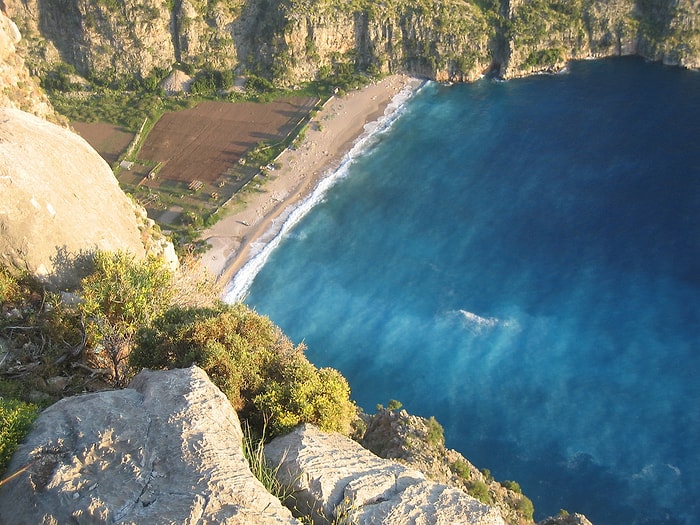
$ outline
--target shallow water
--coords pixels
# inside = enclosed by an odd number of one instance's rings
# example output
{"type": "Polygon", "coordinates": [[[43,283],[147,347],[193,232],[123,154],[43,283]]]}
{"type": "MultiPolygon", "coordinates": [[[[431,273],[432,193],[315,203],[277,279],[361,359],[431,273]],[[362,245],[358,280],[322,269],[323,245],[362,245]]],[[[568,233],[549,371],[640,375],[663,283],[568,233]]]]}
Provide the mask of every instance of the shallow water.
{"type": "Polygon", "coordinates": [[[700,381],[700,74],[627,59],[572,63],[569,73],[500,83],[486,79],[470,85],[445,87],[430,83],[409,102],[389,130],[375,136],[370,147],[347,167],[346,176],[283,238],[253,282],[245,301],[273,319],[294,341],[304,341],[314,364],[338,368],[348,379],[358,404],[369,411],[393,398],[400,400],[411,413],[436,417],[445,427],[447,443],[501,480],[516,479],[534,502],[537,520],[562,508],[584,513],[597,525],[700,523],[700,454],[700,381]]]}

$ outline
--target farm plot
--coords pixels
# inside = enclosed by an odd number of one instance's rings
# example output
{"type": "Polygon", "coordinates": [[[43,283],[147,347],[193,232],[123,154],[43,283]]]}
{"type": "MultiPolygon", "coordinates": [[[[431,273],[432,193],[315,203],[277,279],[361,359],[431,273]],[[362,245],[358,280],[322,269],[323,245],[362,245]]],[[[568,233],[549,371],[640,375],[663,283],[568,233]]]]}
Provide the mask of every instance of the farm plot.
{"type": "Polygon", "coordinates": [[[142,162],[160,163],[161,167],[158,173],[158,180],[189,183],[200,180],[203,184],[213,184],[224,177],[228,169],[239,161],[245,153],[260,142],[274,142],[283,140],[294,128],[300,120],[312,110],[319,100],[311,97],[285,99],[265,104],[251,103],[202,102],[194,108],[165,114],[154,126],[140,151],[138,159],[142,162]]]}
{"type": "Polygon", "coordinates": [[[90,123],[78,122],[72,122],[71,124],[77,133],[82,137],[112,166],[126,150],[134,136],[134,133],[129,132],[118,126],[111,124],[99,122],[90,123]]]}

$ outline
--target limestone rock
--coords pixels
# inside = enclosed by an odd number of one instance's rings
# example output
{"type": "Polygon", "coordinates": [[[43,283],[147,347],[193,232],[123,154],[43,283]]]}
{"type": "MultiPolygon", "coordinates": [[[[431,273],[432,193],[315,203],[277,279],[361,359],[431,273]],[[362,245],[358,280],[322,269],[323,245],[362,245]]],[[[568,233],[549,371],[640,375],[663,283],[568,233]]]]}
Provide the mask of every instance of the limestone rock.
{"type": "Polygon", "coordinates": [[[308,424],[299,427],[292,433],[275,439],[265,447],[266,460],[273,468],[279,466],[277,476],[281,483],[292,486],[294,499],[293,504],[297,512],[311,515],[316,523],[328,523],[335,519],[343,518],[358,524],[389,524],[440,523],[486,525],[504,525],[503,519],[497,509],[482,504],[461,490],[427,480],[423,474],[398,463],[379,458],[353,441],[341,435],[325,433],[308,424]]]}
{"type": "Polygon", "coordinates": [[[17,54],[16,46],[21,40],[21,36],[16,24],[0,11],[0,106],[14,107],[46,118],[55,118],[52,106],[45,95],[30,76],[23,59],[17,54]]]}
{"type": "Polygon", "coordinates": [[[570,515],[551,517],[546,519],[538,523],[538,525],[593,525],[585,516],[575,513],[570,515]]]}
{"type": "Polygon", "coordinates": [[[95,249],[110,250],[126,250],[143,257],[145,251],[135,207],[121,190],[109,166],[90,146],[85,140],[68,130],[16,109],[0,108],[0,248],[0,263],[26,270],[52,283],[64,285],[75,282],[80,276],[70,261],[76,256],[92,253],[95,249]]]}
{"type": "Polygon", "coordinates": [[[366,416],[367,428],[360,442],[362,446],[383,458],[392,459],[423,473],[431,480],[464,490],[469,493],[479,487],[486,487],[492,501],[491,505],[499,509],[505,521],[511,524],[534,523],[526,511],[529,501],[525,495],[510,489],[491,478],[486,476],[474,465],[457,451],[446,448],[443,440],[437,438],[435,431],[431,432],[431,421],[422,417],[409,414],[404,410],[392,410],[381,408],[374,415],[366,416]]]}
{"type": "Polygon", "coordinates": [[[33,430],[15,454],[8,470],[13,472],[33,462],[29,469],[5,485],[0,492],[0,523],[26,524],[45,523],[178,523],[264,525],[298,523],[287,510],[254,478],[242,453],[242,433],[238,419],[226,397],[210,381],[200,368],[192,368],[158,372],[144,371],[135,378],[127,389],[66,398],[45,410],[36,422],[33,430]]]}

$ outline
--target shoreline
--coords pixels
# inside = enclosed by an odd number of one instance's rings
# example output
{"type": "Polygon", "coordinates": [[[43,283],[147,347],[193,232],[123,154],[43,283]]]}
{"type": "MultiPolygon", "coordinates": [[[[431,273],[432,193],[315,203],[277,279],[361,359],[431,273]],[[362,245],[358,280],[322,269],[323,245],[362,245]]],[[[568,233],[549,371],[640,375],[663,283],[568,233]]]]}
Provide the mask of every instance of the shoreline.
{"type": "Polygon", "coordinates": [[[349,93],[340,98],[334,95],[309,123],[305,136],[297,148],[285,150],[276,161],[281,167],[269,173],[260,188],[243,194],[244,203],[231,203],[226,206],[224,217],[213,226],[203,231],[200,237],[212,247],[199,258],[202,264],[222,285],[227,286],[233,279],[261,250],[253,250],[255,244],[267,245],[278,237],[286,219],[302,204],[313,195],[321,183],[335,173],[351,149],[366,132],[367,124],[380,121],[398,94],[414,93],[423,81],[404,75],[393,75],[349,93]]]}

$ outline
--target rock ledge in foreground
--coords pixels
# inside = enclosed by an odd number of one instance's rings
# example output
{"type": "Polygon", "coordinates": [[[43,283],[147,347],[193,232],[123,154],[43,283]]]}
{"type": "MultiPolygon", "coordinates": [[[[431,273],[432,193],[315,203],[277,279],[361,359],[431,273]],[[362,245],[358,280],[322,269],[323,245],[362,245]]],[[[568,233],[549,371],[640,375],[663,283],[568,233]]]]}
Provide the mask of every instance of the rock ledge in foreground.
{"type": "Polygon", "coordinates": [[[227,399],[199,367],[160,372],[144,371],[135,377],[128,389],[84,395],[61,400],[41,413],[33,430],[15,454],[8,470],[14,472],[34,461],[30,469],[5,485],[0,492],[0,523],[26,524],[93,523],[215,523],[248,525],[289,524],[298,523],[284,507],[254,478],[242,453],[242,434],[238,418],[227,399]]]}

